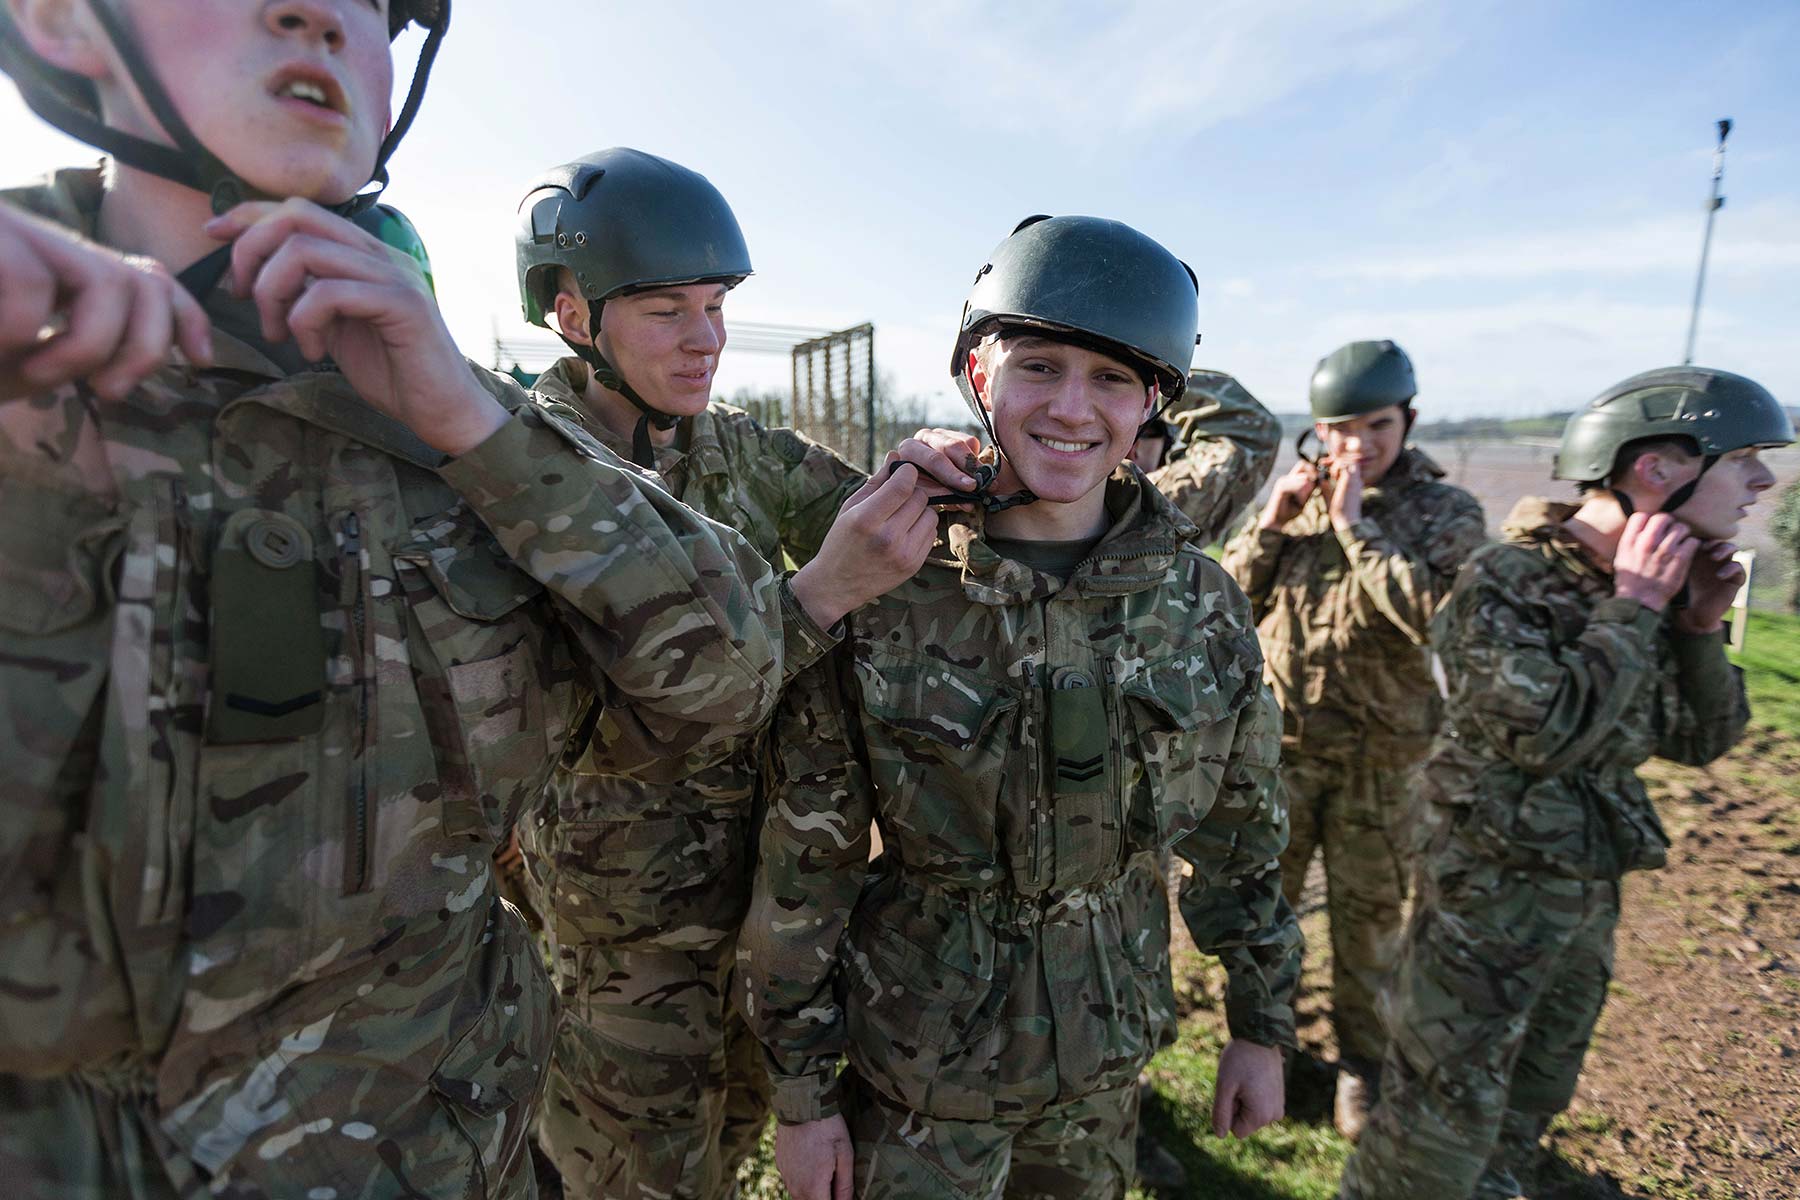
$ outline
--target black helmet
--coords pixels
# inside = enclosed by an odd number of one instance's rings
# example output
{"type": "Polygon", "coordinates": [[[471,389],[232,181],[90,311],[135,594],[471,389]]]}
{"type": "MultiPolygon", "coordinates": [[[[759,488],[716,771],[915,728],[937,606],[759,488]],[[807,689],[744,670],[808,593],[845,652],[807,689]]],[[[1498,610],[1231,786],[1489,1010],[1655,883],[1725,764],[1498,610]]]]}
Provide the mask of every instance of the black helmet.
{"type": "Polygon", "coordinates": [[[1392,340],[1348,342],[1318,362],[1308,390],[1313,420],[1331,424],[1391,406],[1409,406],[1417,391],[1413,367],[1405,353],[1392,340]]]}
{"type": "Polygon", "coordinates": [[[649,428],[672,429],[680,418],[651,407],[601,353],[597,340],[605,301],[651,287],[720,282],[732,287],[753,272],[741,229],[725,198],[704,176],[668,160],[633,149],[613,147],[553,168],[530,186],[520,205],[515,245],[523,311],[526,322],[551,329],[547,315],[554,298],[557,267],[569,269],[589,306],[589,344],[564,340],[592,369],[601,385],[624,396],[641,413],[633,434],[633,461],[649,469],[655,463],[649,428]]]}
{"type": "MultiPolygon", "coordinates": [[[[1768,390],[1744,376],[1716,369],[1680,365],[1640,373],[1608,388],[1567,421],[1551,472],[1553,478],[1589,484],[1603,484],[1614,472],[1620,450],[1629,443],[1647,439],[1685,439],[1704,457],[1702,475],[1724,454],[1747,447],[1787,445],[1796,439],[1790,416],[1768,390]]],[[[1699,476],[1670,497],[1661,511],[1673,511],[1689,500],[1699,476]]]]}
{"type": "MultiPolygon", "coordinates": [[[[1197,281],[1191,269],[1158,243],[1123,223],[1094,217],[1038,215],[1026,218],[990,254],[966,300],[951,361],[951,374],[1000,455],[1005,455],[986,409],[979,403],[965,374],[969,350],[990,333],[1039,333],[1091,349],[1134,366],[1147,383],[1162,392],[1165,407],[1182,396],[1198,335],[1197,281]]],[[[976,471],[977,485],[972,493],[953,493],[941,499],[979,502],[989,512],[1036,501],[1029,489],[999,498],[990,492],[998,467],[985,465],[976,471]]]]}
{"type": "MultiPolygon", "coordinates": [[[[92,10],[151,111],[174,144],[173,148],[128,134],[105,124],[94,84],[83,76],[54,67],[31,51],[4,3],[0,3],[0,70],[12,78],[29,107],[52,126],[107,153],[126,164],[209,195],[216,213],[259,195],[196,139],[148,62],[118,0],[88,0],[92,10]]],[[[386,187],[386,165],[408,130],[422,101],[432,65],[450,21],[450,0],[393,0],[390,9],[390,39],[414,21],[428,30],[408,96],[380,148],[370,181],[386,187]]],[[[353,216],[375,202],[379,187],[332,208],[341,215],[353,216]]]]}
{"type": "Polygon", "coordinates": [[[1121,222],[1086,216],[1029,217],[992,251],[966,300],[950,370],[968,396],[965,368],[969,349],[989,332],[1032,330],[1080,343],[1133,365],[1172,402],[1183,393],[1196,342],[1198,321],[1197,284],[1193,271],[1160,244],[1121,222]]]}
{"type": "Polygon", "coordinates": [[[549,170],[530,186],[521,204],[516,240],[517,271],[526,322],[548,328],[547,312],[555,294],[555,268],[567,268],[594,309],[609,298],[648,287],[718,281],[734,284],[753,272],[739,223],[722,194],[704,176],[668,160],[633,149],[613,147],[549,170]]]}

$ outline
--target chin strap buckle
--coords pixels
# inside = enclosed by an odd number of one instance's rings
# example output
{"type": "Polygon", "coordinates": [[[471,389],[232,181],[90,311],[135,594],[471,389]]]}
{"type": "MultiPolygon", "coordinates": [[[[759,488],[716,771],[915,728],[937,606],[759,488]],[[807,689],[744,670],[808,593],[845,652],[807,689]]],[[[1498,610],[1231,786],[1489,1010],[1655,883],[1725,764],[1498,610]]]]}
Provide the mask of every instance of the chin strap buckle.
{"type": "MultiPolygon", "coordinates": [[[[991,489],[998,475],[998,466],[986,463],[978,463],[971,469],[976,479],[975,487],[968,490],[955,489],[931,476],[927,476],[946,490],[942,493],[928,497],[927,503],[933,507],[939,507],[964,504],[975,505],[989,514],[1037,501],[1035,494],[1025,489],[1003,496],[994,495],[991,489]]],[[[900,465],[896,463],[888,475],[900,465]]]]}

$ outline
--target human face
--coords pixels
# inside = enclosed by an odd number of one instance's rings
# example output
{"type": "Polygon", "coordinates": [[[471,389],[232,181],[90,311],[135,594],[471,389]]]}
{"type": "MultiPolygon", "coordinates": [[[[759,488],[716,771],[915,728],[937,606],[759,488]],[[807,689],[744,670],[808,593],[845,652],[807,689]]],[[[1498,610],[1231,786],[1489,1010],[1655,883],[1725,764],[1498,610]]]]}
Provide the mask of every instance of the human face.
{"type": "MultiPolygon", "coordinates": [[[[393,74],[388,35],[388,0],[128,0],[125,11],[148,63],[196,138],[251,187],[276,197],[298,196],[331,205],[349,199],[368,181],[389,122],[393,74]]],[[[150,112],[113,48],[93,25],[94,77],[108,121],[128,133],[165,144],[172,142],[150,112]]]]}
{"type": "Polygon", "coordinates": [[[972,351],[969,367],[970,383],[989,411],[1008,463],[1021,484],[1043,501],[1068,504],[1096,491],[1131,452],[1138,428],[1148,413],[1155,393],[1128,364],[1094,351],[1042,337],[1007,338],[988,346],[985,363],[972,351]]]}
{"type": "Polygon", "coordinates": [[[1360,464],[1362,481],[1366,487],[1379,483],[1393,466],[1403,448],[1406,434],[1406,410],[1404,406],[1394,405],[1335,422],[1316,422],[1315,429],[1331,460],[1341,463],[1355,458],[1360,464]]]}
{"type": "Polygon", "coordinates": [[[646,403],[660,412],[683,417],[697,415],[709,404],[718,358],[726,340],[722,306],[728,289],[723,284],[709,283],[664,288],[609,300],[602,311],[601,350],[646,403]]]}
{"type": "MultiPolygon", "coordinates": [[[[1691,497],[1671,514],[1704,540],[1728,540],[1734,538],[1749,509],[1776,481],[1773,473],[1760,457],[1760,447],[1746,447],[1724,455],[1702,476],[1691,497]]],[[[1694,457],[1690,465],[1674,475],[1671,492],[1693,478],[1700,469],[1703,460],[1694,457]]]]}
{"type": "Polygon", "coordinates": [[[1146,435],[1136,438],[1130,457],[1131,461],[1141,470],[1148,473],[1158,469],[1162,464],[1169,440],[1160,436],[1146,435]]]}

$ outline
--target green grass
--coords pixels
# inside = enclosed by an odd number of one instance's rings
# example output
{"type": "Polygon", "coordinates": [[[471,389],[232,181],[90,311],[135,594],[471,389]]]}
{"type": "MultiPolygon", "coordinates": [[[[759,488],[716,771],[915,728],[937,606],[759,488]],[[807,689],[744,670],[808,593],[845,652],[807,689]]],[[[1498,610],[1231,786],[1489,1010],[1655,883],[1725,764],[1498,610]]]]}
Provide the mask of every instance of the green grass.
{"type": "MultiPolygon", "coordinates": [[[[1188,1174],[1187,1195],[1218,1200],[1333,1200],[1349,1146],[1326,1121],[1285,1120],[1244,1140],[1214,1138],[1210,1127],[1217,1061],[1224,1040],[1216,1014],[1202,1008],[1185,1019],[1177,1043],[1157,1056],[1147,1070],[1158,1095],[1142,1114],[1146,1130],[1183,1164],[1188,1174]]],[[[741,1200],[787,1200],[774,1170],[772,1125],[757,1155],[743,1165],[738,1174],[741,1200]]],[[[1157,1200],[1153,1193],[1134,1187],[1129,1200],[1157,1200]]]]}
{"type": "MultiPolygon", "coordinates": [[[[1219,1015],[1204,1004],[1186,1016],[1178,1042],[1156,1058],[1148,1069],[1158,1097],[1144,1112],[1144,1126],[1188,1170],[1188,1195],[1219,1200],[1332,1200],[1348,1148],[1323,1114],[1309,1120],[1290,1118],[1246,1140],[1213,1138],[1210,1127],[1216,1065],[1223,1037],[1219,1015]]],[[[1752,611],[1745,652],[1736,659],[1743,666],[1755,720],[1800,737],[1800,616],[1752,611]]],[[[1630,1185],[1637,1194],[1659,1200],[1711,1200],[1731,1193],[1678,1178],[1648,1161],[1630,1185]]],[[[773,1167],[772,1136],[765,1137],[761,1154],[745,1165],[739,1176],[743,1200],[785,1200],[773,1167]]],[[[1551,1159],[1547,1177],[1573,1195],[1618,1195],[1609,1185],[1603,1187],[1574,1166],[1551,1159]]],[[[1561,1117],[1562,1127],[1598,1138],[1612,1131],[1612,1119],[1596,1112],[1561,1117]]],[[[1780,981],[1788,991],[1800,993],[1800,979],[1780,981]]],[[[1131,1200],[1152,1200],[1149,1192],[1134,1189],[1131,1200]]],[[[1178,955],[1178,966],[1194,967],[1178,955]]]]}
{"type": "MultiPolygon", "coordinates": [[[[1146,1129],[1187,1168],[1189,1195],[1227,1200],[1332,1200],[1349,1146],[1328,1124],[1285,1120],[1244,1140],[1214,1137],[1210,1126],[1217,1060],[1224,1043],[1215,1017],[1199,1011],[1187,1019],[1178,1042],[1157,1056],[1148,1069],[1158,1097],[1143,1116],[1146,1129]]],[[[1134,1198],[1147,1198],[1149,1193],[1133,1191],[1134,1198]]]]}
{"type": "Polygon", "coordinates": [[[1734,657],[1744,669],[1754,720],[1800,737],[1800,615],[1759,611],[1751,611],[1744,652],[1734,657]]]}

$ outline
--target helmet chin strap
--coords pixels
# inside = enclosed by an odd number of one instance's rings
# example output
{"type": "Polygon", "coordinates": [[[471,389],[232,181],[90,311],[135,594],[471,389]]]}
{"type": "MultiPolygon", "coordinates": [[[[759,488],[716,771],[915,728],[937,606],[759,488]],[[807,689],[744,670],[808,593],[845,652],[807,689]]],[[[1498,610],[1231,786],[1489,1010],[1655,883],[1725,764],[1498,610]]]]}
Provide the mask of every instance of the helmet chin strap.
{"type": "MultiPolygon", "coordinates": [[[[1671,493],[1657,510],[1658,513],[1673,513],[1690,500],[1704,476],[1722,457],[1716,453],[1703,456],[1701,470],[1694,478],[1671,493]]],[[[1632,498],[1620,488],[1608,488],[1628,518],[1636,511],[1632,498]]]]}
{"type": "Polygon", "coordinates": [[[591,308],[589,326],[590,341],[584,345],[564,336],[563,340],[575,354],[590,366],[596,381],[602,386],[621,395],[639,411],[640,415],[634,428],[632,440],[632,462],[648,470],[655,470],[654,448],[650,435],[650,427],[665,431],[676,427],[682,418],[654,408],[645,401],[601,352],[598,345],[604,301],[597,301],[591,308]]]}
{"type": "Polygon", "coordinates": [[[976,504],[989,514],[1036,502],[1038,497],[1021,483],[1020,489],[1004,496],[996,495],[992,489],[1008,457],[993,425],[989,411],[981,402],[965,372],[957,381],[963,386],[996,454],[996,464],[978,464],[973,472],[976,480],[975,488],[965,491],[947,488],[946,494],[930,497],[928,502],[933,505],[963,503],[976,504]]]}
{"type": "MultiPolygon", "coordinates": [[[[167,146],[117,130],[64,101],[52,88],[25,88],[27,102],[51,124],[113,156],[119,162],[207,195],[214,213],[219,215],[246,201],[279,199],[252,187],[200,142],[176,107],[162,81],[152,67],[117,0],[98,0],[89,6],[147,106],[174,146],[167,146]]],[[[402,110],[382,142],[369,181],[377,185],[338,204],[324,206],[329,212],[351,219],[374,204],[388,183],[387,164],[417,115],[448,21],[448,0],[444,0],[439,19],[429,30],[402,110]]],[[[178,281],[203,303],[229,267],[231,247],[227,245],[211,252],[179,273],[178,281]]]]}

